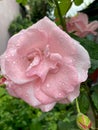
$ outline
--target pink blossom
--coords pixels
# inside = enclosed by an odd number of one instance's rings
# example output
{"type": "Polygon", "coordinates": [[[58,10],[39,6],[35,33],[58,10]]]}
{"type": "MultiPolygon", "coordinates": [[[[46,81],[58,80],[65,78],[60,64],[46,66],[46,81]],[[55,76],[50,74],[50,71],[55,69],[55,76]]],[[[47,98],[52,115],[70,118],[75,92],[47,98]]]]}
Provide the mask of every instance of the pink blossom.
{"type": "Polygon", "coordinates": [[[98,21],[94,21],[89,23],[88,18],[88,16],[86,14],[82,13],[77,13],[79,14],[73,17],[68,20],[67,19],[66,25],[67,27],[67,31],[71,33],[72,32],[76,33],[74,34],[80,37],[84,37],[88,35],[89,34],[97,35],[95,34],[97,34],[96,29],[98,29],[98,21]]]}
{"type": "Polygon", "coordinates": [[[52,109],[58,101],[58,103],[69,103],[73,101],[79,94],[80,83],[86,80],[87,78],[88,69],[90,66],[90,62],[88,53],[78,42],[71,38],[68,34],[63,31],[58,27],[57,27],[55,23],[51,21],[46,17],[45,17],[32,26],[25,30],[20,31],[19,33],[10,38],[7,48],[3,55],[0,58],[1,70],[3,74],[6,78],[6,83],[7,87],[6,87],[8,91],[11,95],[22,99],[34,107],[39,108],[43,111],[48,111],[52,109]]]}

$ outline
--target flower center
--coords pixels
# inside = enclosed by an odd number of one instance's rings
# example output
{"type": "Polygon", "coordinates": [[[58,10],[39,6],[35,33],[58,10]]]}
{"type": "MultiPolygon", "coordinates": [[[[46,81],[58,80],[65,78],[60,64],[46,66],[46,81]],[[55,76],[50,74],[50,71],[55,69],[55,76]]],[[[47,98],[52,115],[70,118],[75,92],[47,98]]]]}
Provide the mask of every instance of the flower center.
{"type": "Polygon", "coordinates": [[[62,56],[58,53],[51,53],[50,50],[49,45],[46,45],[45,49],[42,51],[38,49],[35,49],[29,53],[27,57],[30,63],[27,69],[26,70],[26,75],[29,77],[35,76],[35,75],[41,78],[43,82],[45,80],[48,73],[54,74],[58,72],[60,68],[60,66],[62,63],[62,56]]]}

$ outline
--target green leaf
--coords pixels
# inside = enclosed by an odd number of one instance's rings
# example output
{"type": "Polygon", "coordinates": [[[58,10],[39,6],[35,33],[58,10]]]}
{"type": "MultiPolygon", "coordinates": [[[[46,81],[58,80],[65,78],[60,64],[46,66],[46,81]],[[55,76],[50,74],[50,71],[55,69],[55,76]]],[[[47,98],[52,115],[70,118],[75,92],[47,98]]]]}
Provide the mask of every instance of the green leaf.
{"type": "MultiPolygon", "coordinates": [[[[58,123],[58,129],[56,130],[81,130],[77,127],[76,122],[76,120],[70,122],[66,122],[60,121],[58,123]]],[[[70,116],[70,118],[71,118],[71,117],[70,116]]],[[[74,119],[75,119],[75,118],[74,117],[74,119]]]]}
{"type": "Polygon", "coordinates": [[[75,5],[79,6],[80,5],[83,3],[83,0],[74,0],[75,5]]]}
{"type": "Polygon", "coordinates": [[[90,89],[93,90],[91,91],[98,93],[98,85],[96,85],[90,89]]]}
{"type": "Polygon", "coordinates": [[[92,99],[92,100],[97,110],[98,110],[98,92],[93,92],[92,97],[91,95],[92,99]]]}
{"type": "MultiPolygon", "coordinates": [[[[60,11],[63,17],[65,15],[70,8],[72,3],[71,0],[61,0],[57,3],[59,4],[60,11]]],[[[57,19],[59,16],[58,15],[58,11],[56,6],[55,11],[55,13],[54,13],[57,19]]]]}
{"type": "Polygon", "coordinates": [[[49,0],[47,1],[50,6],[53,7],[54,7],[54,2],[51,0],[49,0]]]}
{"type": "Polygon", "coordinates": [[[82,92],[79,98],[79,104],[80,110],[81,112],[86,114],[89,108],[89,101],[87,96],[86,93],[82,92]]]}
{"type": "Polygon", "coordinates": [[[4,88],[0,88],[0,99],[4,94],[5,96],[6,92],[4,88]]]}
{"type": "Polygon", "coordinates": [[[38,119],[34,119],[33,118],[32,123],[30,127],[30,130],[42,130],[42,126],[38,119]]]}
{"type": "Polygon", "coordinates": [[[98,60],[94,59],[91,59],[91,62],[92,70],[96,70],[98,67],[98,60]]]}
{"type": "Polygon", "coordinates": [[[28,0],[16,0],[16,2],[20,4],[25,5],[27,4],[28,0]]]}

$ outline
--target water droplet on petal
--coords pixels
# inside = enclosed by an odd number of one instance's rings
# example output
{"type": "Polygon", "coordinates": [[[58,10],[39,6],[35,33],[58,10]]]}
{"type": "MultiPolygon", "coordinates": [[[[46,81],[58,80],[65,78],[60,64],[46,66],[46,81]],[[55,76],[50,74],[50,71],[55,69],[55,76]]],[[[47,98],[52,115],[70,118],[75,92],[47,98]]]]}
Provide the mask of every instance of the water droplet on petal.
{"type": "Polygon", "coordinates": [[[6,55],[5,58],[8,58],[8,55],[6,55]]]}
{"type": "Polygon", "coordinates": [[[50,84],[45,85],[47,86],[48,89],[50,86],[50,84]]]}
{"type": "Polygon", "coordinates": [[[65,86],[65,82],[59,81],[59,84],[63,86],[65,86]]]}
{"type": "Polygon", "coordinates": [[[63,94],[60,93],[57,95],[61,96],[63,94]]]}
{"type": "Polygon", "coordinates": [[[44,54],[47,58],[50,54],[49,49],[49,45],[47,44],[44,51],[44,54]]]}
{"type": "Polygon", "coordinates": [[[63,81],[62,83],[63,87],[65,84],[63,81]]]}
{"type": "Polygon", "coordinates": [[[16,64],[15,60],[14,62],[13,60],[13,64],[16,64]]]}
{"type": "Polygon", "coordinates": [[[28,95],[29,94],[24,95],[27,97],[28,95]]]}
{"type": "Polygon", "coordinates": [[[8,58],[5,60],[8,62],[10,62],[10,59],[8,58]]]}
{"type": "Polygon", "coordinates": [[[20,44],[16,44],[16,47],[20,47],[20,44]]]}

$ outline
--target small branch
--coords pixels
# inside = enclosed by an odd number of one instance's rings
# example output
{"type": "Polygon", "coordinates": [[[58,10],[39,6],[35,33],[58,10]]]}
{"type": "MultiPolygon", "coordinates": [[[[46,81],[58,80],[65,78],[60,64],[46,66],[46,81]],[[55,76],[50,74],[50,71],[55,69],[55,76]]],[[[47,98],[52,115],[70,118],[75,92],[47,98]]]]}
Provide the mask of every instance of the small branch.
{"type": "Polygon", "coordinates": [[[55,4],[57,8],[58,13],[61,25],[62,25],[64,31],[66,31],[65,22],[61,13],[60,6],[59,8],[58,0],[54,0],[55,4]]]}
{"type": "Polygon", "coordinates": [[[80,113],[79,102],[78,104],[78,99],[76,98],[75,102],[76,100],[76,104],[77,112],[80,113]]]}

